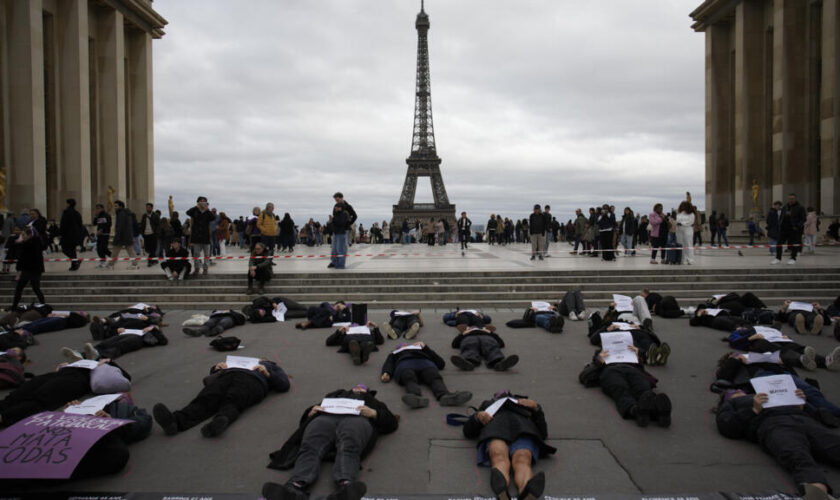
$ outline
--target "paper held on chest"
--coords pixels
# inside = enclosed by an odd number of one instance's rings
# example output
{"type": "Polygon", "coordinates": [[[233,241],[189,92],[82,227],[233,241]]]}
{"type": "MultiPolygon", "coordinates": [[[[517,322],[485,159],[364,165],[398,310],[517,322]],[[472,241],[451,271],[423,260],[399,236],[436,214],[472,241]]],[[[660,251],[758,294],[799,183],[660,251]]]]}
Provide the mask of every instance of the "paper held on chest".
{"type": "Polygon", "coordinates": [[[347,335],[370,335],[371,333],[369,326],[356,326],[348,328],[347,335]]]}
{"type": "Polygon", "coordinates": [[[410,311],[404,311],[400,310],[402,311],[394,311],[394,313],[393,313],[395,317],[408,316],[412,315],[414,314],[410,311]]]}
{"type": "Polygon", "coordinates": [[[83,415],[95,415],[97,411],[104,409],[108,405],[122,396],[122,393],[116,393],[114,394],[107,394],[93,397],[81,402],[77,405],[72,405],[65,409],[64,413],[83,415]]]}
{"type": "Polygon", "coordinates": [[[138,329],[126,329],[119,335],[133,335],[140,336],[144,335],[145,331],[138,329]]]}
{"type": "Polygon", "coordinates": [[[288,309],[284,303],[279,303],[272,312],[272,314],[276,320],[276,321],[281,322],[285,322],[285,315],[288,309]]]}
{"type": "Polygon", "coordinates": [[[96,368],[100,364],[96,361],[90,360],[81,360],[68,364],[66,367],[82,368],[92,370],[96,368]]]}
{"type": "Polygon", "coordinates": [[[635,352],[629,348],[633,343],[632,335],[626,331],[620,331],[616,332],[604,332],[600,334],[602,343],[602,349],[608,353],[604,360],[605,364],[624,363],[638,363],[638,358],[635,352]]]}
{"type": "Polygon", "coordinates": [[[629,323],[623,322],[613,322],[612,325],[616,327],[621,331],[629,331],[634,329],[633,325],[629,323]]]}
{"type": "Polygon", "coordinates": [[[474,315],[478,315],[479,313],[479,311],[478,310],[470,309],[465,309],[467,310],[462,310],[458,312],[461,313],[469,313],[474,315]]]}
{"type": "Polygon", "coordinates": [[[814,309],[812,304],[796,301],[794,301],[789,304],[788,309],[790,311],[798,311],[813,312],[814,309]]]}
{"type": "Polygon", "coordinates": [[[350,322],[339,322],[337,323],[332,323],[332,326],[335,327],[339,328],[342,327],[350,327],[352,323],[350,322]]]}
{"type": "Polygon", "coordinates": [[[406,345],[395,350],[391,353],[396,354],[404,351],[413,350],[422,350],[422,347],[418,345],[406,345]]]}
{"type": "Polygon", "coordinates": [[[538,312],[544,312],[551,311],[551,307],[550,303],[543,301],[532,301],[530,306],[538,312]]]}
{"type": "Polygon", "coordinates": [[[750,379],[750,382],[756,393],[763,393],[768,395],[769,399],[763,406],[763,408],[769,408],[781,406],[792,406],[803,405],[806,401],[796,396],[796,387],[792,377],[787,374],[783,374],[750,379]]]}
{"type": "Polygon", "coordinates": [[[778,364],[781,362],[780,357],[780,351],[773,352],[768,352],[762,353],[752,352],[744,353],[747,359],[747,364],[766,363],[778,364]]]}
{"type": "Polygon", "coordinates": [[[325,413],[340,415],[360,415],[359,407],[364,405],[364,402],[360,400],[348,398],[324,398],[320,405],[325,413]]]}
{"type": "Polygon", "coordinates": [[[259,358],[249,357],[236,356],[228,355],[226,358],[227,369],[236,368],[249,370],[253,370],[259,363],[259,358]]]}
{"type": "Polygon", "coordinates": [[[505,397],[496,401],[485,409],[484,411],[493,417],[503,405],[508,401],[518,405],[518,400],[514,398],[509,397],[505,397]]]}
{"type": "Polygon", "coordinates": [[[716,294],[712,297],[716,300],[718,300],[723,297],[727,295],[725,294],[716,294]]]}
{"type": "Polygon", "coordinates": [[[723,310],[724,309],[712,308],[707,308],[709,309],[705,309],[706,313],[706,315],[711,316],[716,316],[720,314],[723,310]]]}
{"type": "Polygon", "coordinates": [[[60,310],[62,311],[54,310],[50,313],[53,317],[67,317],[70,315],[70,311],[68,311],[60,310]]]}
{"type": "Polygon", "coordinates": [[[619,312],[632,312],[633,310],[632,298],[628,296],[616,294],[613,294],[613,301],[616,305],[615,310],[619,312]]]}
{"type": "Polygon", "coordinates": [[[761,326],[755,326],[754,329],[756,333],[761,334],[764,339],[770,342],[793,342],[793,340],[784,336],[780,330],[772,328],[761,326]]]}
{"type": "Polygon", "coordinates": [[[130,307],[129,308],[129,309],[133,309],[144,310],[150,308],[151,306],[147,304],[143,303],[137,303],[130,307]]]}

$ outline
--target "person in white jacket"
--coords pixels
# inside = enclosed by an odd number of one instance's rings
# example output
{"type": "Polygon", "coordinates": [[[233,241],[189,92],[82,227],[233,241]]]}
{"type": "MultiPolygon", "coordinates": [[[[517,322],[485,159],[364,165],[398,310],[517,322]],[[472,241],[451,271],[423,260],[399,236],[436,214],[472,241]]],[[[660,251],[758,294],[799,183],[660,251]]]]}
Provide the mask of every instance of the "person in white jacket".
{"type": "Polygon", "coordinates": [[[677,231],[676,233],[678,245],[684,249],[682,252],[682,263],[690,265],[694,263],[693,232],[693,226],[696,215],[690,202],[685,201],[680,204],[676,218],[677,226],[677,231]]]}

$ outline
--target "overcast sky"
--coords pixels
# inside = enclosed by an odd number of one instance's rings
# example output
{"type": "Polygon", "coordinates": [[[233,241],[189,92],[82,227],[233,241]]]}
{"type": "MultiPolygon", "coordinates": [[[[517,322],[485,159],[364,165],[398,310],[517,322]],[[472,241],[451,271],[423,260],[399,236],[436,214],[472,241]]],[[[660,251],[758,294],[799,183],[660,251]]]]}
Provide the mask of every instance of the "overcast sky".
{"type": "MultiPolygon", "coordinates": [[[[484,222],[491,212],[511,217],[526,217],[534,203],[549,203],[558,218],[568,219],[576,208],[607,202],[648,212],[655,201],[674,208],[689,190],[696,205],[704,209],[704,36],[691,31],[689,14],[700,0],[427,0],[432,96],[437,149],[450,202],[469,213],[474,222],[484,222]]],[[[342,190],[365,223],[389,218],[403,186],[412,135],[417,38],[414,23],[420,0],[157,0],[153,6],[169,21],[165,37],[154,42],[156,202],[163,208],[170,193],[181,211],[192,205],[198,193],[208,196],[212,205],[236,217],[272,200],[280,215],[289,211],[299,224],[310,217],[323,220],[331,209],[333,191],[342,190]]],[[[432,202],[430,182],[419,179],[416,202],[432,202]]]]}

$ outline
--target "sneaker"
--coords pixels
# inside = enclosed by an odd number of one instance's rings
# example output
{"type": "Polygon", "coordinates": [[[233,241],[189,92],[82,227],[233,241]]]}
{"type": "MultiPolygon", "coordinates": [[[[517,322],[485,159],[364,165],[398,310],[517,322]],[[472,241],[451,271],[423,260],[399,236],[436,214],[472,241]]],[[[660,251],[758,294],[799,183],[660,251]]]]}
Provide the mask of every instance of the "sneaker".
{"type": "Polygon", "coordinates": [[[201,428],[201,434],[207,438],[219,436],[226,430],[230,423],[228,417],[221,415],[217,415],[207,424],[201,428]]]}
{"type": "Polygon", "coordinates": [[[809,333],[805,325],[805,318],[803,313],[797,313],[795,319],[795,328],[798,334],[802,335],[806,335],[809,333]]]}
{"type": "Polygon", "coordinates": [[[541,498],[545,487],[545,477],[544,472],[541,471],[532,477],[526,484],[522,491],[518,493],[517,500],[537,500],[541,498]]]}
{"type": "Polygon", "coordinates": [[[574,311],[570,311],[568,317],[569,315],[569,319],[573,321],[576,321],[580,319],[574,311]]]}
{"type": "Polygon", "coordinates": [[[82,353],[76,350],[72,349],[68,347],[62,347],[60,351],[63,356],[71,363],[85,359],[82,353]]]}
{"type": "Polygon", "coordinates": [[[511,355],[495,363],[492,368],[496,371],[506,371],[517,364],[520,358],[516,355],[511,355]]]}
{"type": "Polygon", "coordinates": [[[85,343],[83,347],[84,355],[86,359],[93,360],[100,360],[101,356],[98,350],[90,343],[85,343]]]}
{"type": "Polygon", "coordinates": [[[671,349],[668,343],[664,342],[659,346],[658,352],[657,361],[658,366],[663,366],[667,364],[667,359],[671,353],[671,349]]]}
{"type": "Polygon", "coordinates": [[[792,265],[796,264],[796,260],[792,258],[790,259],[789,259],[787,263],[788,265],[792,265]]]}
{"type": "Polygon", "coordinates": [[[170,436],[178,433],[177,424],[173,415],[165,405],[161,403],[156,403],[153,408],[153,415],[154,419],[162,428],[166,435],[170,436]]]}
{"type": "Polygon", "coordinates": [[[472,371],[475,367],[475,365],[461,356],[457,355],[453,355],[450,359],[453,365],[462,370],[467,371],[472,371]]]}
{"type": "Polygon", "coordinates": [[[645,354],[646,360],[647,365],[654,366],[658,364],[657,361],[659,350],[659,346],[654,343],[649,346],[648,350],[645,354]]]}
{"type": "Polygon", "coordinates": [[[401,399],[408,407],[412,409],[416,409],[428,407],[429,403],[428,398],[413,394],[404,394],[401,399]]]}
{"type": "Polygon", "coordinates": [[[405,334],[405,338],[408,339],[412,339],[416,336],[419,331],[420,327],[420,323],[413,323],[406,332],[405,334]]]}
{"type": "Polygon", "coordinates": [[[385,332],[388,337],[392,339],[396,339],[398,338],[398,334],[388,322],[385,322],[382,326],[382,328],[385,332]]]}
{"type": "Polygon", "coordinates": [[[577,313],[578,320],[582,320],[586,319],[587,315],[587,311],[584,309],[577,313]]]}
{"type": "Polygon", "coordinates": [[[638,426],[641,427],[647,427],[650,421],[651,412],[655,410],[655,394],[650,390],[645,392],[641,395],[637,404],[634,417],[638,426]]]}
{"type": "Polygon", "coordinates": [[[309,497],[306,492],[291,483],[283,484],[283,485],[271,482],[267,482],[263,484],[262,495],[266,500],[305,500],[309,497]]]}
{"type": "Polygon", "coordinates": [[[656,414],[657,422],[660,427],[669,427],[671,423],[671,418],[672,404],[669,398],[666,394],[656,394],[654,397],[654,405],[656,414]]]}
{"type": "Polygon", "coordinates": [[[466,403],[473,398],[473,393],[466,391],[458,391],[456,392],[452,392],[442,395],[439,400],[438,400],[441,406],[460,406],[466,403]]]}
{"type": "Polygon", "coordinates": [[[815,317],[811,331],[811,335],[821,335],[822,329],[824,325],[824,318],[820,313],[815,317]]]}
{"type": "Polygon", "coordinates": [[[781,261],[778,259],[774,258],[770,263],[771,265],[775,265],[780,263],[781,261]]]}
{"type": "Polygon", "coordinates": [[[825,357],[826,370],[836,371],[840,370],[840,346],[835,347],[833,351],[825,357]]]}
{"type": "Polygon", "coordinates": [[[193,337],[198,337],[202,335],[200,330],[197,328],[187,327],[182,328],[182,332],[186,335],[193,337]]]}
{"type": "Polygon", "coordinates": [[[326,500],[361,500],[367,491],[366,485],[360,481],[354,480],[352,481],[346,481],[340,484],[336,490],[336,491],[326,496],[326,500]]]}
{"type": "Polygon", "coordinates": [[[817,367],[815,359],[816,355],[816,352],[814,348],[810,346],[806,346],[803,351],[803,353],[800,357],[799,360],[803,368],[808,371],[815,371],[817,367]]]}
{"type": "Polygon", "coordinates": [[[361,347],[358,341],[353,340],[348,343],[348,349],[352,358],[354,365],[362,365],[361,354],[361,347]]]}

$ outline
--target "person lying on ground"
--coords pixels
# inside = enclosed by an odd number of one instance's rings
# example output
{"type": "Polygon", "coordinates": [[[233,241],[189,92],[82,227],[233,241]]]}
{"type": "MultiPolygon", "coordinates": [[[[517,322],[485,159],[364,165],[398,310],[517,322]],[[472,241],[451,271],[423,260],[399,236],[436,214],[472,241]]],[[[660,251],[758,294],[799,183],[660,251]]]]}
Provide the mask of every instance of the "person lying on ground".
{"type": "Polygon", "coordinates": [[[497,371],[506,371],[518,363],[519,357],[515,355],[505,356],[500,350],[506,346],[500,336],[495,333],[495,328],[492,324],[481,328],[459,325],[459,333],[452,341],[452,348],[461,350],[459,355],[454,355],[449,359],[458,368],[465,371],[471,371],[480,365],[483,358],[488,368],[497,371]]]}
{"type": "Polygon", "coordinates": [[[732,332],[726,339],[731,348],[741,351],[760,353],[770,353],[779,352],[782,363],[795,368],[803,368],[809,371],[813,371],[819,368],[835,371],[840,370],[840,346],[834,348],[830,354],[824,356],[817,354],[815,347],[803,345],[793,341],[778,330],[766,327],[759,327],[760,332],[754,327],[740,327],[732,332]]]}
{"type": "Polygon", "coordinates": [[[450,392],[447,388],[440,373],[445,366],[445,361],[434,351],[423,342],[416,342],[412,344],[401,343],[388,356],[383,365],[380,379],[384,384],[394,380],[405,388],[405,394],[402,398],[403,402],[412,409],[427,407],[430,399],[422,396],[420,384],[428,386],[441,406],[459,406],[464,404],[472,398],[472,393],[465,391],[450,392]]]}
{"type": "Polygon", "coordinates": [[[414,339],[423,325],[423,321],[420,310],[405,311],[403,310],[391,310],[388,322],[384,323],[382,328],[391,339],[397,339],[404,334],[406,340],[414,339]]]}
{"type": "Polygon", "coordinates": [[[200,326],[196,327],[183,327],[182,332],[186,335],[193,337],[206,336],[210,337],[220,335],[225,331],[234,327],[244,325],[246,320],[243,314],[233,310],[229,309],[227,310],[215,310],[210,313],[209,319],[200,326]]]}
{"type": "Polygon", "coordinates": [[[148,325],[141,329],[135,329],[117,328],[115,335],[106,338],[94,346],[92,343],[85,343],[81,351],[75,350],[68,347],[61,347],[61,353],[70,363],[84,359],[97,361],[102,358],[115,359],[125,354],[139,350],[145,347],[163,346],[168,344],[168,340],[158,325],[148,325]]]}
{"type": "Polygon", "coordinates": [[[354,365],[361,365],[367,362],[371,352],[378,351],[376,346],[384,343],[384,338],[375,322],[370,321],[364,326],[358,326],[354,327],[344,326],[340,327],[325,340],[327,346],[339,346],[338,352],[343,353],[349,353],[353,361],[354,365]]]}
{"type": "Polygon", "coordinates": [[[278,321],[278,317],[282,313],[283,320],[305,318],[307,317],[308,307],[286,297],[279,296],[271,298],[265,296],[261,296],[254,299],[251,304],[243,307],[242,312],[250,322],[256,323],[273,322],[278,321]]]}
{"type": "Polygon", "coordinates": [[[818,301],[810,304],[789,300],[785,300],[777,316],[778,320],[795,328],[796,332],[801,335],[821,335],[823,326],[827,323],[830,323],[831,319],[818,301]]]}
{"type": "Polygon", "coordinates": [[[492,323],[492,318],[478,309],[460,309],[460,308],[453,312],[448,312],[443,315],[443,322],[449,326],[457,327],[458,325],[462,325],[478,327],[480,328],[492,323]]]}
{"type": "Polygon", "coordinates": [[[603,324],[598,328],[591,329],[588,335],[591,344],[598,347],[602,347],[602,340],[601,333],[607,332],[626,331],[632,336],[633,345],[638,349],[638,356],[641,363],[651,366],[663,366],[667,364],[667,361],[672,351],[670,345],[666,342],[662,342],[656,334],[648,330],[637,324],[620,322],[614,322],[609,324],[603,324]]]}
{"type": "Polygon", "coordinates": [[[299,329],[318,328],[328,328],[332,326],[336,323],[346,323],[351,321],[351,311],[344,301],[338,301],[332,304],[328,302],[324,302],[317,306],[310,306],[307,311],[307,320],[298,323],[294,326],[299,329]]]}

